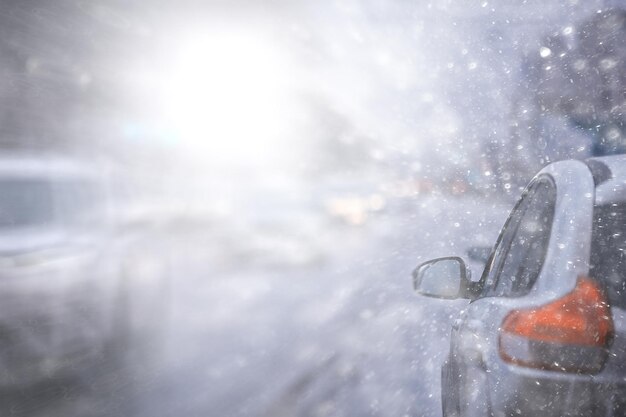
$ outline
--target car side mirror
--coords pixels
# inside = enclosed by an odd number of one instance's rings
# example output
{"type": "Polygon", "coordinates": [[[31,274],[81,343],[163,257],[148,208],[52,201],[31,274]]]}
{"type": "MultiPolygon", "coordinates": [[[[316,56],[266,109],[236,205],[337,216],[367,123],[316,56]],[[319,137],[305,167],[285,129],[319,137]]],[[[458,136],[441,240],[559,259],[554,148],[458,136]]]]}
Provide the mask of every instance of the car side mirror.
{"type": "Polygon", "coordinates": [[[446,257],[431,260],[421,264],[413,272],[413,285],[416,292],[426,296],[445,299],[472,298],[472,284],[470,280],[470,272],[461,258],[457,257],[446,257]]]}

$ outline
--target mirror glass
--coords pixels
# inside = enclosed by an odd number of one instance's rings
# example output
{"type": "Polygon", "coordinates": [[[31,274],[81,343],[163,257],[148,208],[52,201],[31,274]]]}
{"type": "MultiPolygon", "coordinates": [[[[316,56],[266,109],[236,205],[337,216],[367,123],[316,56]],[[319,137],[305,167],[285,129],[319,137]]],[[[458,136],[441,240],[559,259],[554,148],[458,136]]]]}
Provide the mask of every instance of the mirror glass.
{"type": "Polygon", "coordinates": [[[424,295],[441,298],[457,298],[459,295],[462,276],[464,269],[463,262],[458,258],[440,258],[424,263],[417,268],[414,273],[414,284],[415,290],[424,295]]]}

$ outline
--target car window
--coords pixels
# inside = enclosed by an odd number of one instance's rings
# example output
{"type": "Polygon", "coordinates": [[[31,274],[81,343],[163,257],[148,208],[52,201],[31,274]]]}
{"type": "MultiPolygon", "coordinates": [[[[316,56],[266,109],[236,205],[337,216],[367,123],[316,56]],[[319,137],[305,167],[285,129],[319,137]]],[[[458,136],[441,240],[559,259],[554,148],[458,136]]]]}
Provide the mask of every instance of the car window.
{"type": "Polygon", "coordinates": [[[485,272],[485,285],[483,291],[483,296],[496,296],[515,297],[527,294],[534,284],[543,265],[548,246],[555,206],[556,192],[554,184],[549,179],[544,179],[532,186],[513,212],[503,231],[492,260],[488,265],[485,272]]]}
{"type": "Polygon", "coordinates": [[[51,223],[54,219],[54,207],[51,187],[49,182],[43,181],[37,179],[19,178],[9,178],[0,180],[0,222],[0,228],[4,229],[9,228],[17,228],[39,226],[51,223]]]}
{"type": "Polygon", "coordinates": [[[626,203],[613,203],[595,207],[594,212],[593,234],[590,264],[590,275],[604,283],[612,306],[626,308],[626,300],[624,296],[626,287],[626,270],[623,265],[626,260],[626,203]]]}

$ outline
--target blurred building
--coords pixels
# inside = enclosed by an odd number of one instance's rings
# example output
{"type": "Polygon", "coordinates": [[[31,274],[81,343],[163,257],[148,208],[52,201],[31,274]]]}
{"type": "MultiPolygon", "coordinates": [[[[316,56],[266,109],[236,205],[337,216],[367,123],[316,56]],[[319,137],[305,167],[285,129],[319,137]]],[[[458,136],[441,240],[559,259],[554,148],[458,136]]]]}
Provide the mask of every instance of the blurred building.
{"type": "Polygon", "coordinates": [[[626,100],[626,47],[623,42],[626,37],[626,12],[623,8],[597,9],[576,21],[556,26],[541,38],[539,48],[524,55],[521,82],[514,97],[511,117],[512,147],[522,151],[524,168],[528,175],[550,162],[571,158],[582,159],[586,157],[626,152],[626,142],[624,129],[626,100]]]}

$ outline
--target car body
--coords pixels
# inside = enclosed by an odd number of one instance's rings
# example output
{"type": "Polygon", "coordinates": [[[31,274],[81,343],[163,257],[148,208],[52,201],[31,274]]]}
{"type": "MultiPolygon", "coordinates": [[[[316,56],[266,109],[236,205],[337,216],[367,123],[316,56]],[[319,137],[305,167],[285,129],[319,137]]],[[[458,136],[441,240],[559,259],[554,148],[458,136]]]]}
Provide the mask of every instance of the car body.
{"type": "Polygon", "coordinates": [[[614,156],[583,161],[562,161],[546,166],[529,184],[504,226],[479,281],[471,281],[461,258],[443,258],[423,263],[414,272],[414,283],[419,293],[440,298],[468,298],[470,303],[453,323],[449,355],[442,369],[442,400],[444,416],[624,416],[626,410],[626,156],[614,156]]]}
{"type": "Polygon", "coordinates": [[[65,158],[31,157],[3,157],[0,162],[0,387],[19,387],[81,371],[101,358],[123,330],[125,319],[119,314],[125,310],[124,277],[123,246],[117,237],[105,181],[94,169],[65,158]]]}

